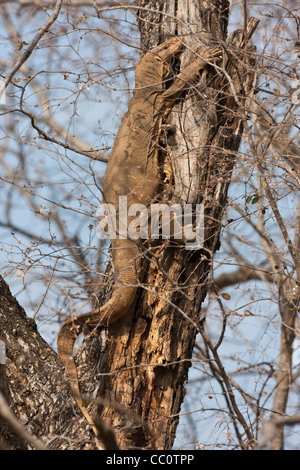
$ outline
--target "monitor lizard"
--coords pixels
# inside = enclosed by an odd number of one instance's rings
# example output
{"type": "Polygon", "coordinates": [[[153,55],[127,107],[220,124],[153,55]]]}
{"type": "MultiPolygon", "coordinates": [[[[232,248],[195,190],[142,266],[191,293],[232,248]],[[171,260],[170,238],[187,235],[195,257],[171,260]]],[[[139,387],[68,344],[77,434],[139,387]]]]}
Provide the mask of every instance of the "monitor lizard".
{"type": "MultiPolygon", "coordinates": [[[[178,75],[174,79],[170,87],[165,87],[170,74],[170,64],[172,59],[183,47],[182,37],[173,37],[145,54],[137,65],[135,77],[135,87],[128,109],[123,118],[110,155],[103,183],[103,198],[106,203],[113,204],[118,214],[118,196],[127,196],[128,206],[135,203],[150,204],[158,194],[160,184],[158,166],[159,141],[163,120],[168,116],[176,100],[196,79],[200,71],[206,67],[209,61],[213,61],[221,55],[219,47],[199,51],[197,58],[178,75]]],[[[116,279],[111,298],[101,307],[91,312],[68,319],[62,326],[58,335],[57,345],[58,353],[64,365],[73,394],[80,409],[97,434],[97,430],[81,398],[73,352],[74,343],[86,324],[93,328],[104,327],[116,321],[128,311],[134,301],[138,284],[138,274],[141,262],[141,254],[137,242],[129,238],[119,238],[111,240],[112,261],[116,279]]]]}

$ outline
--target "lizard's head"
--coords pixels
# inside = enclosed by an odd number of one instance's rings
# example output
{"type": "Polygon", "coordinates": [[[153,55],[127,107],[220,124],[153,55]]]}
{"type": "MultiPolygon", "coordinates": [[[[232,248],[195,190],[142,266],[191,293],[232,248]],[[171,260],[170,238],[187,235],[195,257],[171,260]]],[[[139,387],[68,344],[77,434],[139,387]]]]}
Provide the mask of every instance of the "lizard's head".
{"type": "Polygon", "coordinates": [[[136,87],[137,88],[143,87],[151,85],[163,86],[163,80],[167,77],[169,70],[169,65],[174,55],[180,51],[183,48],[182,37],[173,37],[172,39],[168,40],[147,52],[143,57],[137,66],[135,79],[136,87]]]}
{"type": "Polygon", "coordinates": [[[148,53],[152,55],[157,56],[163,61],[169,64],[171,60],[176,53],[180,51],[183,47],[183,36],[177,36],[179,37],[174,37],[166,41],[154,48],[149,51],[148,53]]]}

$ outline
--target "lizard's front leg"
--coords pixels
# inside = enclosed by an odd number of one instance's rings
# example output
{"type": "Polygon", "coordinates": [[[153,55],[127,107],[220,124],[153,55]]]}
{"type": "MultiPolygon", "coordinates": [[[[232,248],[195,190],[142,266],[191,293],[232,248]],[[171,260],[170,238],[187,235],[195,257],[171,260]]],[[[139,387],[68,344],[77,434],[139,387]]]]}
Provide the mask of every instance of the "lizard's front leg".
{"type": "Polygon", "coordinates": [[[162,103],[165,102],[165,107],[167,108],[174,105],[174,99],[178,98],[182,94],[184,90],[189,88],[197,78],[200,71],[207,67],[209,63],[221,59],[222,55],[222,51],[219,47],[214,47],[214,48],[202,50],[199,54],[199,57],[183,70],[178,74],[170,88],[168,88],[165,92],[161,94],[160,99],[162,103]]]}

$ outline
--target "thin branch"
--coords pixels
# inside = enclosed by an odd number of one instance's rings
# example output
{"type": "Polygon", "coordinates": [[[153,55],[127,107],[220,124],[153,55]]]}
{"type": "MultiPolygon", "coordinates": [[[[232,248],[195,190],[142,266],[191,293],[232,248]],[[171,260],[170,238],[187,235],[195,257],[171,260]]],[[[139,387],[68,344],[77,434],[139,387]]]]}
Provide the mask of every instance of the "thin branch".
{"type": "Polygon", "coordinates": [[[43,36],[49,29],[56,20],[59,14],[63,1],[64,0],[57,0],[55,6],[54,10],[52,14],[44,25],[39,29],[37,34],[19,59],[15,64],[7,75],[0,87],[0,98],[14,76],[24,63],[30,56],[39,42],[43,36]]]}
{"type": "Polygon", "coordinates": [[[215,347],[212,343],[209,337],[200,324],[199,329],[202,337],[205,343],[211,352],[215,361],[215,362],[218,367],[220,375],[222,378],[227,391],[228,397],[230,401],[232,409],[235,414],[237,419],[243,428],[248,439],[248,444],[251,445],[253,444],[253,436],[248,426],[246,421],[237,404],[233,390],[231,386],[229,378],[226,372],[222,362],[215,347]]]}
{"type": "Polygon", "coordinates": [[[257,167],[260,177],[262,186],[265,192],[267,198],[276,220],[282,234],[284,240],[293,260],[296,268],[299,264],[299,259],[298,254],[290,238],[284,222],[279,211],[276,201],[269,186],[262,163],[263,159],[261,155],[257,152],[255,146],[248,124],[245,119],[243,123],[248,139],[249,145],[256,162],[257,167]]]}
{"type": "Polygon", "coordinates": [[[55,272],[56,267],[58,260],[57,258],[55,261],[55,262],[50,278],[48,282],[48,284],[45,292],[42,298],[40,303],[32,317],[32,318],[34,321],[40,309],[44,302],[47,295],[49,289],[52,283],[53,276],[55,272]]]}
{"type": "Polygon", "coordinates": [[[93,148],[89,151],[80,148],[76,148],[66,143],[54,138],[49,136],[49,135],[37,126],[36,122],[36,118],[33,114],[22,109],[13,109],[8,112],[18,112],[23,114],[30,118],[32,127],[38,132],[39,136],[45,140],[61,146],[66,149],[81,155],[86,156],[93,159],[107,163],[108,157],[102,153],[99,152],[93,148]]]}

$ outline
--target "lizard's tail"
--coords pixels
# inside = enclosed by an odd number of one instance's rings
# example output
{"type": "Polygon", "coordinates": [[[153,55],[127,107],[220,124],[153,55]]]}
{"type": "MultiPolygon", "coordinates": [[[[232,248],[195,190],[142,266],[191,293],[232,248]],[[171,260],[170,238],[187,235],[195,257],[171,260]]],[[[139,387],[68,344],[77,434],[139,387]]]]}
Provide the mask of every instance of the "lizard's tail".
{"type": "Polygon", "coordinates": [[[58,353],[67,373],[68,379],[77,404],[89,423],[93,426],[94,432],[98,435],[92,419],[83,404],[78,383],[77,371],[73,356],[73,352],[75,341],[82,332],[84,325],[87,324],[94,328],[107,326],[121,317],[128,311],[134,300],[137,288],[138,280],[138,267],[140,264],[140,254],[136,244],[129,240],[122,240],[122,246],[113,246],[113,259],[114,269],[117,279],[111,298],[100,308],[88,313],[67,320],[62,326],[59,332],[57,342],[57,347],[58,353]]]}
{"type": "Polygon", "coordinates": [[[78,382],[77,371],[73,355],[73,350],[76,339],[82,331],[83,323],[79,322],[77,317],[74,319],[68,319],[61,328],[58,335],[57,344],[58,353],[65,368],[73,395],[80,409],[90,425],[93,427],[96,436],[98,436],[98,432],[91,417],[83,404],[80,393],[78,382]]]}

